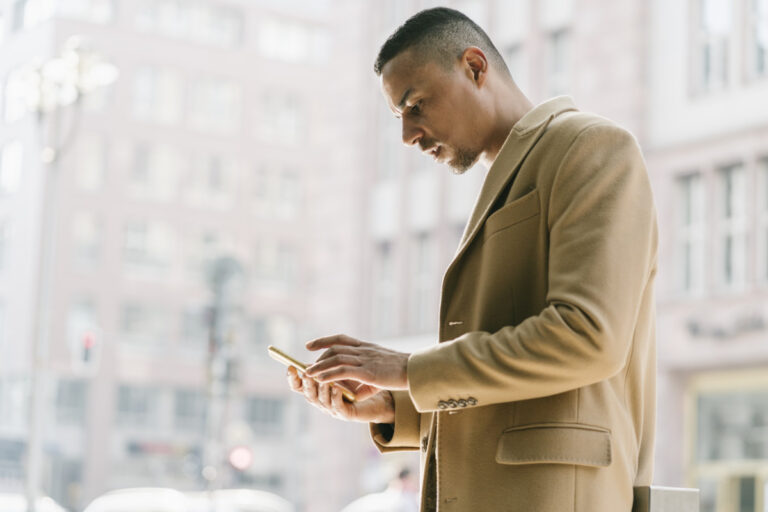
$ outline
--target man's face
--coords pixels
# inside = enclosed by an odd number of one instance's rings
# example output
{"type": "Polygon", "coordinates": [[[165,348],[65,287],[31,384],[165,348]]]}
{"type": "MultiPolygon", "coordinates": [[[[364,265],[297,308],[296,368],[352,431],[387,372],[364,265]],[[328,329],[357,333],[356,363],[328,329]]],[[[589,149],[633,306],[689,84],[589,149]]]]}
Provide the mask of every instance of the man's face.
{"type": "Polygon", "coordinates": [[[393,58],[382,68],[381,79],[382,89],[389,107],[402,122],[402,139],[405,144],[419,147],[422,151],[432,155],[438,162],[447,163],[456,174],[461,174],[475,164],[483,151],[482,128],[483,115],[479,114],[477,93],[478,89],[469,70],[458,61],[451,70],[446,70],[433,60],[421,58],[413,50],[406,50],[393,58]]]}

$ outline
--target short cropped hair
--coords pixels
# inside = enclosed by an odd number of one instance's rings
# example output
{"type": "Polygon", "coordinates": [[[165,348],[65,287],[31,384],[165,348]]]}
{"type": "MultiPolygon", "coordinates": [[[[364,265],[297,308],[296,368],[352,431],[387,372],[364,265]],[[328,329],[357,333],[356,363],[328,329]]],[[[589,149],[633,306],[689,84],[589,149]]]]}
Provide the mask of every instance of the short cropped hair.
{"type": "Polygon", "coordinates": [[[405,50],[414,48],[423,53],[426,58],[431,58],[449,71],[468,47],[475,46],[481,49],[498,70],[510,76],[510,73],[502,56],[483,29],[461,12],[449,8],[439,7],[420,11],[411,17],[390,36],[381,47],[374,65],[374,71],[379,77],[385,64],[405,50]]]}

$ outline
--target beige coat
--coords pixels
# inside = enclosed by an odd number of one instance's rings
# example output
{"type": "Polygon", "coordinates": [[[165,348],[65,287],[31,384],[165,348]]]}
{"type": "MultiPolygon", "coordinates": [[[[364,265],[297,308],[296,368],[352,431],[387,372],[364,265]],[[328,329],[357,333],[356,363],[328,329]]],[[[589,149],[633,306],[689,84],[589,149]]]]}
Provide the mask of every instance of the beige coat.
{"type": "Polygon", "coordinates": [[[651,484],[655,423],[655,320],[654,285],[657,266],[657,221],[649,180],[639,146],[631,134],[603,117],[578,111],[568,96],[560,96],[536,106],[515,125],[486,178],[458,250],[443,279],[438,344],[414,352],[408,359],[408,391],[395,392],[395,430],[390,441],[381,425],[370,424],[374,441],[380,452],[421,449],[422,475],[422,511],[430,510],[424,499],[436,495],[438,511],[581,512],[630,512],[633,486],[651,484]]]}

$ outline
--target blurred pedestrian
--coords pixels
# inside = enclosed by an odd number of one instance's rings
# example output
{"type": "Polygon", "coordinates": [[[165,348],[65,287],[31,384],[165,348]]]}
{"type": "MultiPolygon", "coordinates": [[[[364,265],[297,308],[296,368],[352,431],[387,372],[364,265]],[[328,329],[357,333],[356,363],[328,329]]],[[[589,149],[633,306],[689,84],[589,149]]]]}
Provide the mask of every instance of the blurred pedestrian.
{"type": "Polygon", "coordinates": [[[341,512],[415,512],[419,511],[418,498],[419,485],[409,468],[402,468],[389,482],[387,487],[383,492],[369,494],[354,501],[344,508],[341,512]]]}

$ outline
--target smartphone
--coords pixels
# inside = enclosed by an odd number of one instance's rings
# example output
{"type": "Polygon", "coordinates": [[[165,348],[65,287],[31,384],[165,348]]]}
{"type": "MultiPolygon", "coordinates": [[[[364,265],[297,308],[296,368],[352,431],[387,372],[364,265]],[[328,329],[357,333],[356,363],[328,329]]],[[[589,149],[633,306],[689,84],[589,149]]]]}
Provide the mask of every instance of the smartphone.
{"type": "MultiPolygon", "coordinates": [[[[268,354],[274,359],[286,365],[296,368],[299,372],[304,373],[308,365],[304,364],[280,350],[272,345],[268,345],[268,354]]],[[[356,394],[342,385],[332,381],[331,386],[339,388],[343,396],[352,402],[356,401],[356,394]]]]}

